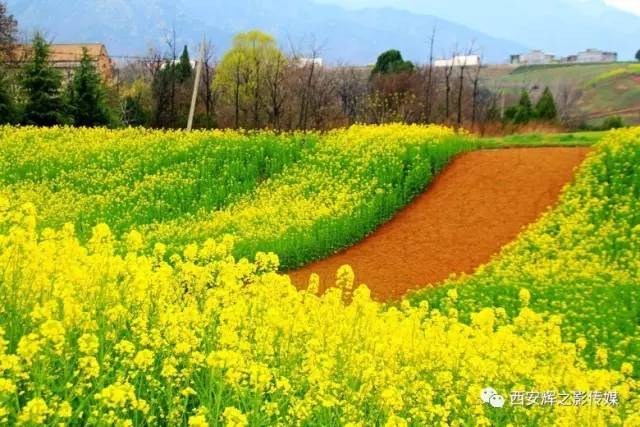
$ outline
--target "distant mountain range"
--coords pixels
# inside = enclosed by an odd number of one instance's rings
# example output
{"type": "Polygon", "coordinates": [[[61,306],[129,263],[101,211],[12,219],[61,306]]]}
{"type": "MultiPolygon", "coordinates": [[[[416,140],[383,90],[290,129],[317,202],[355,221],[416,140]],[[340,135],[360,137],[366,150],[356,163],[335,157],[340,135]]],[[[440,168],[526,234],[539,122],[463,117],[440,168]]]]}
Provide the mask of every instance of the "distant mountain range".
{"type": "Polygon", "coordinates": [[[384,7],[389,5],[416,13],[428,13],[466,25],[499,38],[506,38],[533,48],[538,48],[559,55],[567,55],[589,48],[596,48],[618,52],[621,59],[632,60],[640,47],[640,16],[625,12],[609,5],[615,1],[594,0],[421,0],[317,0],[322,2],[339,4],[343,7],[355,9],[366,6],[384,7]]]}
{"type": "Polygon", "coordinates": [[[214,44],[219,55],[229,47],[234,34],[256,28],[273,34],[285,50],[290,50],[292,46],[303,52],[313,43],[321,47],[320,54],[327,62],[360,65],[373,63],[380,52],[392,48],[400,49],[406,58],[420,62],[428,59],[428,42],[433,26],[438,29],[436,52],[438,56],[448,55],[456,46],[463,52],[472,43],[481,50],[486,61],[504,62],[511,53],[526,50],[526,43],[518,43],[434,16],[426,14],[426,10],[419,13],[385,7],[350,10],[337,5],[323,4],[310,0],[59,0],[7,0],[9,11],[18,19],[21,30],[27,34],[39,28],[54,42],[104,42],[112,55],[145,55],[150,47],[167,49],[166,41],[175,27],[178,44],[188,44],[193,49],[204,33],[214,44]]]}

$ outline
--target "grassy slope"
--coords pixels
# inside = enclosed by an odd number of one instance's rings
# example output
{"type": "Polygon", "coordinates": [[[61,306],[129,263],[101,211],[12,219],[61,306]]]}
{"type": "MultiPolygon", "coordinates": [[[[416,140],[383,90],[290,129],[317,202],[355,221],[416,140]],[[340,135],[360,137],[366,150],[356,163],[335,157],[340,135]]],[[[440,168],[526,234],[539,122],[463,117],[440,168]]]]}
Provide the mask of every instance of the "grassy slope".
{"type": "MultiPolygon", "coordinates": [[[[640,81],[636,79],[640,74],[637,63],[616,63],[614,64],[580,64],[520,67],[508,72],[504,70],[494,70],[488,69],[485,75],[485,84],[490,88],[498,88],[505,89],[507,93],[515,94],[522,88],[539,87],[535,94],[546,86],[555,87],[569,85],[583,92],[578,105],[585,114],[595,115],[588,120],[594,123],[601,121],[601,116],[605,116],[611,113],[636,107],[640,107],[640,81]]],[[[640,111],[630,113],[620,113],[628,123],[633,124],[640,122],[640,111]]]]}
{"type": "Polygon", "coordinates": [[[480,140],[481,146],[485,148],[496,148],[517,147],[524,146],[528,147],[549,146],[591,146],[597,143],[601,139],[604,134],[603,132],[578,132],[574,133],[544,134],[537,133],[525,134],[519,134],[496,138],[485,138],[480,140]]]}

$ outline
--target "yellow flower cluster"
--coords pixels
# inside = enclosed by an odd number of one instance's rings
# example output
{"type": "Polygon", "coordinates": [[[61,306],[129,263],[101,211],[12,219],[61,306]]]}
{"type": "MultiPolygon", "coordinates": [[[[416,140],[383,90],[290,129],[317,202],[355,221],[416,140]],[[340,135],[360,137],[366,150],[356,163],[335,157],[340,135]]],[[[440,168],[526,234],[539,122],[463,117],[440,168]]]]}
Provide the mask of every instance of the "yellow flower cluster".
{"type": "MultiPolygon", "coordinates": [[[[64,425],[268,425],[496,425],[508,420],[514,425],[632,425],[640,410],[637,381],[630,377],[631,366],[615,371],[605,366],[589,369],[581,357],[580,345],[563,342],[559,318],[545,319],[527,307],[528,293],[521,291],[522,306],[518,314],[510,318],[504,310],[484,309],[475,314],[469,325],[458,320],[456,313],[404,302],[395,308],[372,301],[367,287],[353,282],[353,272],[346,266],[337,273],[337,287],[319,296],[311,282],[309,290],[299,292],[285,275],[277,274],[278,258],[272,254],[258,254],[256,263],[234,259],[230,240],[191,245],[168,261],[163,258],[165,248],[158,244],[153,254],[144,255],[136,242],[125,255],[114,252],[119,243],[106,225],[96,226],[87,244],[80,243],[71,227],[38,231],[34,206],[13,207],[4,201],[0,206],[0,222],[8,232],[0,234],[0,414],[5,423],[64,425]],[[500,411],[481,403],[480,391],[489,384],[504,395],[515,389],[616,391],[620,397],[620,406],[505,407],[500,411]]],[[[459,302],[457,293],[450,292],[450,303],[459,302]]]]}
{"type": "Polygon", "coordinates": [[[106,221],[119,237],[133,226],[194,215],[200,211],[208,212],[225,206],[238,196],[251,190],[262,180],[280,172],[288,165],[301,159],[306,151],[314,147],[317,135],[288,134],[280,136],[270,132],[247,134],[228,130],[203,132],[159,131],[132,128],[117,130],[98,129],[9,127],[0,125],[0,194],[17,203],[30,202],[36,204],[42,225],[56,227],[72,222],[82,240],[90,235],[92,227],[106,221]]]}
{"type": "Polygon", "coordinates": [[[600,74],[588,81],[588,83],[584,86],[588,87],[600,84],[609,80],[621,77],[634,76],[640,75],[640,64],[627,64],[624,66],[622,66],[611,69],[600,74]]]}

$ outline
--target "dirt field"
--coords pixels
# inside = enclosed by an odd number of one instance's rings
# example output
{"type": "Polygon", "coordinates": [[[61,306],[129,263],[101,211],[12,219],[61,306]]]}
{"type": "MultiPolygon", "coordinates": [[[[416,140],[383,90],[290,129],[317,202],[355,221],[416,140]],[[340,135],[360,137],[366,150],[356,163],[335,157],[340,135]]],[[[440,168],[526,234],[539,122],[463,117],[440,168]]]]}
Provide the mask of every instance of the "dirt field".
{"type": "Polygon", "coordinates": [[[439,282],[453,273],[472,273],[477,266],[485,263],[505,245],[516,237],[523,227],[535,221],[539,215],[556,202],[562,187],[572,179],[574,170],[585,158],[590,148],[520,148],[512,149],[476,151],[462,155],[441,173],[428,190],[386,224],[361,242],[329,258],[309,265],[290,274],[293,282],[304,288],[312,271],[320,274],[322,289],[333,284],[336,271],[341,265],[348,264],[354,268],[357,283],[367,283],[375,299],[386,300],[400,297],[412,289],[439,282]]]}

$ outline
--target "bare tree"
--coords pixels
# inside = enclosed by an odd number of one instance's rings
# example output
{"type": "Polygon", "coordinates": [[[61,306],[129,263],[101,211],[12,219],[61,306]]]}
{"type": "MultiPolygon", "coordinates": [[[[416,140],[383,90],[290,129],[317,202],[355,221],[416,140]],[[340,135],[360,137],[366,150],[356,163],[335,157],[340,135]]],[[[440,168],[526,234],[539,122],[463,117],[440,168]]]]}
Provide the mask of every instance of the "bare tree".
{"type": "Polygon", "coordinates": [[[458,128],[462,125],[463,113],[464,82],[465,76],[465,71],[467,66],[467,62],[469,58],[472,54],[474,50],[474,43],[472,42],[465,56],[462,60],[459,66],[459,78],[457,104],[457,119],[456,124],[458,128]]]}
{"type": "Polygon", "coordinates": [[[316,77],[314,79],[313,84],[308,92],[309,106],[308,112],[310,120],[314,129],[325,129],[329,127],[328,124],[334,121],[340,114],[340,109],[336,102],[338,98],[338,88],[336,74],[328,70],[317,67],[316,77]]]}
{"type": "Polygon", "coordinates": [[[427,74],[425,92],[425,122],[429,123],[431,119],[433,100],[433,83],[434,61],[434,48],[436,33],[436,28],[434,25],[430,39],[429,62],[427,70],[427,74]]]}
{"type": "Polygon", "coordinates": [[[204,105],[207,126],[211,126],[214,122],[214,118],[217,92],[213,86],[213,82],[215,75],[215,65],[214,47],[211,41],[205,40],[204,50],[200,96],[204,105]]]}
{"type": "Polygon", "coordinates": [[[499,104],[500,98],[499,92],[487,89],[479,85],[476,94],[475,123],[474,128],[477,127],[481,136],[485,135],[487,127],[487,124],[501,121],[499,104]]]}
{"type": "Polygon", "coordinates": [[[316,64],[316,59],[317,55],[315,49],[311,51],[312,53],[310,64],[305,65],[306,76],[306,82],[303,89],[301,93],[300,104],[300,113],[299,126],[302,130],[306,130],[307,126],[309,104],[309,100],[313,82],[316,64]]]}
{"type": "Polygon", "coordinates": [[[242,85],[243,81],[242,65],[240,61],[236,61],[235,64],[233,77],[234,79],[234,125],[235,129],[239,129],[240,105],[240,89],[242,85]]]}
{"type": "Polygon", "coordinates": [[[445,82],[445,120],[448,124],[450,117],[450,102],[452,87],[451,83],[451,79],[453,74],[454,66],[454,59],[457,55],[457,49],[454,49],[451,58],[450,62],[446,65],[444,70],[445,82]]]}
{"type": "Polygon", "coordinates": [[[161,73],[163,68],[166,64],[166,59],[158,52],[153,48],[150,52],[150,60],[145,63],[152,80],[155,104],[152,125],[159,127],[162,126],[163,119],[164,103],[168,101],[168,91],[163,77],[161,73]]]}
{"type": "MultiPolygon", "coordinates": [[[[262,98],[261,100],[262,92],[262,56],[259,52],[255,52],[253,56],[253,73],[255,73],[255,78],[253,86],[253,105],[252,109],[253,117],[253,125],[254,129],[260,128],[260,107],[262,103],[262,98]]],[[[256,44],[254,40],[254,50],[256,50],[256,44]]]]}
{"type": "Polygon", "coordinates": [[[158,51],[154,49],[149,49],[148,60],[142,62],[146,73],[152,78],[161,70],[166,61],[163,57],[158,51]]]}
{"type": "Polygon", "coordinates": [[[307,52],[304,56],[298,50],[291,42],[292,60],[298,67],[298,75],[299,75],[297,87],[295,91],[298,99],[298,120],[297,129],[306,130],[308,125],[310,102],[310,98],[317,69],[317,63],[320,56],[321,47],[316,43],[315,38],[312,37],[308,45],[307,52]]]}
{"type": "Polygon", "coordinates": [[[472,87],[471,123],[471,129],[474,129],[476,123],[479,92],[479,84],[482,66],[482,56],[480,56],[478,63],[475,68],[473,76],[472,87]]]}
{"type": "Polygon", "coordinates": [[[346,65],[340,65],[337,69],[337,94],[339,98],[342,112],[345,116],[349,125],[355,123],[360,114],[367,92],[367,72],[366,70],[346,65]]]}
{"type": "Polygon", "coordinates": [[[172,35],[171,39],[168,39],[167,42],[171,51],[171,60],[169,69],[170,75],[170,83],[171,87],[170,98],[170,122],[174,122],[176,115],[176,69],[175,65],[177,58],[177,51],[176,34],[175,25],[172,28],[172,35]]]}
{"type": "Polygon", "coordinates": [[[176,33],[174,28],[166,38],[167,54],[154,59],[151,64],[152,69],[151,73],[153,77],[153,88],[155,103],[155,111],[153,125],[162,128],[176,126],[176,96],[177,88],[175,64],[177,59],[176,44],[176,33]]]}
{"type": "Polygon", "coordinates": [[[583,94],[582,90],[572,82],[566,81],[559,84],[556,89],[555,98],[558,111],[561,122],[568,125],[573,125],[580,120],[577,105],[583,94]]]}
{"type": "Polygon", "coordinates": [[[284,84],[287,71],[287,58],[283,55],[277,55],[273,64],[267,68],[265,78],[267,87],[268,105],[268,110],[269,120],[272,126],[276,129],[281,129],[281,120],[283,112],[283,107],[285,99],[285,89],[284,84]]]}
{"type": "Polygon", "coordinates": [[[12,60],[14,52],[14,46],[16,42],[17,26],[17,22],[12,15],[8,13],[6,5],[3,1],[0,1],[0,63],[12,60]]]}

